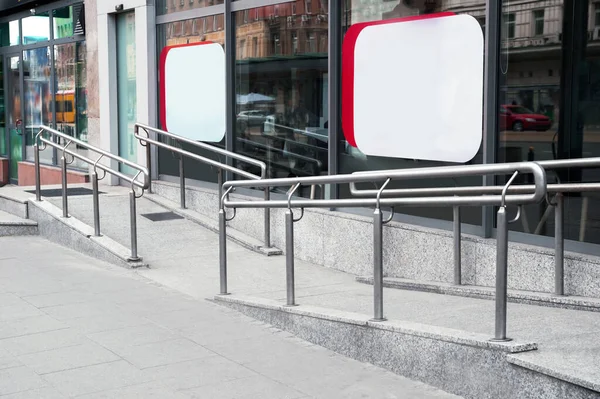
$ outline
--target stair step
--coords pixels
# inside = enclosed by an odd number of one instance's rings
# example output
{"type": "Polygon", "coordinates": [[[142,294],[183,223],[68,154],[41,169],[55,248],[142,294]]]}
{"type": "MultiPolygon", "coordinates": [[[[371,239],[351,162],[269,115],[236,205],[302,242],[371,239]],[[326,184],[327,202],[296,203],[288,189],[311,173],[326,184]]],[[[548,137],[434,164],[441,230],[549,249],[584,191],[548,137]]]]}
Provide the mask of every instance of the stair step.
{"type": "Polygon", "coordinates": [[[0,237],[15,236],[34,235],[38,235],[38,226],[36,222],[30,220],[24,219],[9,213],[0,210],[0,237]]]}
{"type": "MultiPolygon", "coordinates": [[[[447,283],[435,282],[420,282],[412,280],[388,277],[383,280],[384,287],[405,290],[410,290],[435,293],[449,295],[491,300],[495,298],[495,289],[491,287],[460,285],[460,286],[447,283]]],[[[594,298],[575,296],[560,296],[548,293],[512,290],[508,290],[508,302],[577,310],[600,312],[600,299],[594,298]]],[[[366,284],[373,284],[373,278],[368,276],[358,276],[355,281],[366,284]]]]}

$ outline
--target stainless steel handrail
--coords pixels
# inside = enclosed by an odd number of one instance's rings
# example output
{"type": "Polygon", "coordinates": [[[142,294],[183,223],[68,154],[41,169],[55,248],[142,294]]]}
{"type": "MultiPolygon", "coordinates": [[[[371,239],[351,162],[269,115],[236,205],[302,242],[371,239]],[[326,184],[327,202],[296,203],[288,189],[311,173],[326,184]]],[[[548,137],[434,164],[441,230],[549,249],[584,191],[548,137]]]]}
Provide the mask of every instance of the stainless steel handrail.
{"type": "Polygon", "coordinates": [[[68,219],[68,215],[67,167],[77,158],[94,168],[91,175],[93,194],[94,229],[96,236],[100,236],[99,193],[98,182],[108,174],[115,176],[131,184],[130,199],[131,254],[129,261],[136,262],[140,261],[137,248],[137,232],[136,199],[141,197],[150,184],[150,176],[147,168],[82,141],[47,126],[41,125],[34,127],[40,129],[34,140],[35,185],[36,201],[42,201],[41,190],[40,152],[45,150],[49,146],[61,151],[62,203],[63,217],[68,219]],[[113,169],[109,166],[99,163],[103,158],[110,159],[138,171],[134,176],[130,176],[118,170],[113,169]],[[68,148],[71,144],[75,144],[91,152],[95,153],[100,156],[94,160],[68,148]],[[56,141],[45,138],[44,133],[53,138],[59,138],[65,140],[66,144],[62,145],[56,141]],[[98,178],[98,168],[104,172],[102,178],[98,178]],[[141,189],[141,194],[137,195],[135,187],[141,189]],[[67,155],[71,155],[71,160],[67,160],[67,155]],[[137,178],[142,177],[142,182],[137,178]]]}
{"type": "Polygon", "coordinates": [[[286,200],[250,201],[231,201],[228,196],[235,188],[248,187],[254,182],[238,181],[225,183],[219,214],[220,254],[220,294],[227,295],[227,272],[226,221],[233,219],[237,208],[286,208],[286,270],[287,306],[295,306],[293,251],[293,224],[302,218],[305,208],[375,207],[374,220],[374,321],[384,320],[383,309],[383,226],[393,218],[383,220],[382,205],[395,206],[450,206],[467,205],[474,206],[499,205],[498,220],[496,299],[496,328],[494,340],[507,341],[506,329],[508,222],[506,210],[507,204],[520,205],[540,202],[546,198],[547,194],[546,188],[547,184],[545,170],[535,162],[520,162],[518,163],[448,166],[401,170],[370,172],[355,174],[260,180],[252,185],[259,187],[291,187],[286,200]],[[489,195],[461,195],[452,187],[447,187],[445,196],[433,197],[415,197],[381,198],[386,186],[393,180],[429,179],[443,177],[453,178],[466,176],[505,175],[513,175],[502,189],[501,194],[489,195]],[[375,198],[326,200],[292,199],[292,195],[301,185],[370,182],[385,181],[375,198]],[[518,173],[534,174],[534,192],[519,194],[511,194],[509,190],[518,173]],[[301,208],[301,213],[299,219],[294,219],[292,208],[301,208]],[[233,208],[234,212],[232,218],[227,219],[226,208],[233,208]]]}
{"type": "MultiPolygon", "coordinates": [[[[555,295],[565,295],[564,286],[564,193],[573,193],[596,192],[600,191],[600,182],[559,183],[559,182],[554,184],[547,184],[547,192],[555,194],[554,201],[547,200],[548,206],[535,231],[540,231],[548,217],[550,208],[554,207],[555,217],[555,295]]],[[[420,196],[435,196],[444,195],[448,189],[439,187],[433,188],[412,188],[386,189],[381,194],[379,189],[358,189],[355,183],[350,183],[350,193],[356,197],[374,197],[379,194],[385,197],[420,196]]],[[[570,168],[600,168],[600,156],[590,158],[582,158],[559,160],[535,161],[547,171],[570,168]]],[[[459,207],[455,205],[453,214],[454,234],[454,282],[457,286],[462,284],[461,278],[460,261],[461,254],[460,213],[459,207]]],[[[484,195],[497,194],[502,191],[503,186],[485,186],[481,187],[454,187],[454,192],[458,195],[484,195]]],[[[535,189],[534,185],[513,185],[508,189],[508,193],[530,193],[535,189]]],[[[586,216],[586,212],[582,212],[582,225],[586,216]]],[[[362,171],[355,174],[366,174],[371,173],[362,171]]]]}
{"type": "MultiPolygon", "coordinates": [[[[219,206],[221,201],[223,186],[223,171],[227,171],[250,180],[255,181],[267,178],[267,167],[264,162],[211,145],[190,139],[156,128],[137,122],[134,126],[134,135],[139,141],[142,146],[146,147],[146,160],[148,169],[151,169],[152,161],[151,149],[150,144],[173,152],[179,154],[180,194],[180,205],[182,209],[186,208],[184,157],[186,157],[211,166],[217,168],[217,178],[219,206]],[[176,141],[182,143],[236,160],[260,168],[261,174],[257,175],[251,173],[223,162],[219,162],[162,142],[150,138],[151,132],[159,136],[165,137],[176,141]],[[146,133],[146,137],[139,133],[141,128],[146,133]]],[[[271,247],[270,228],[270,209],[264,209],[264,244],[266,248],[271,247]]],[[[264,199],[269,201],[270,195],[269,188],[265,188],[264,193],[264,199]]],[[[151,181],[148,190],[151,193],[151,181]]]]}

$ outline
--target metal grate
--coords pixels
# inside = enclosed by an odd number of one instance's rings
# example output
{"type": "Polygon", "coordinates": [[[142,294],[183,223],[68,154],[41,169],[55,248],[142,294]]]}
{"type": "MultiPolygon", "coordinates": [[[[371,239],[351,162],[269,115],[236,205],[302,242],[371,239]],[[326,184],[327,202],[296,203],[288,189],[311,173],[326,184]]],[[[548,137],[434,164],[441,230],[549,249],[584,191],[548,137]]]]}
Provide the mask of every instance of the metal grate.
{"type": "Polygon", "coordinates": [[[183,217],[172,212],[159,212],[161,213],[156,213],[144,214],[140,215],[154,222],[183,219],[183,217]]]}
{"type": "MultiPolygon", "coordinates": [[[[67,188],[67,196],[73,196],[92,195],[93,191],[90,189],[82,187],[75,187],[71,188],[67,188]]],[[[42,189],[40,194],[44,197],[58,197],[62,196],[62,189],[42,189]]],[[[28,190],[27,193],[35,194],[35,190],[28,190]]],[[[104,194],[104,192],[99,192],[99,194],[104,194]]]]}

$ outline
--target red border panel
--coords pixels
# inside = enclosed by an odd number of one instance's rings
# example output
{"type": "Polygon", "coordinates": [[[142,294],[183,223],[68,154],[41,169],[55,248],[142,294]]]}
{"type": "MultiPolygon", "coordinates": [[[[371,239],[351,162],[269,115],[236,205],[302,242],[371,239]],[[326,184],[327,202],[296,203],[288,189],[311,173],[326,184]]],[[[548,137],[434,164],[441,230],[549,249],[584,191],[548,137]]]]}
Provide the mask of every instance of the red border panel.
{"type": "Polygon", "coordinates": [[[354,24],[346,31],[342,47],[342,80],[341,78],[342,102],[341,106],[342,114],[342,128],[347,142],[353,147],[357,147],[355,140],[354,129],[354,102],[355,48],[357,40],[362,30],[369,26],[406,22],[444,17],[456,15],[454,12],[443,12],[439,13],[414,16],[354,24]]]}
{"type": "Polygon", "coordinates": [[[160,54],[159,67],[159,81],[160,85],[159,106],[159,116],[161,128],[163,130],[168,131],[166,120],[166,62],[169,51],[175,48],[187,47],[201,45],[212,44],[215,42],[207,41],[202,41],[204,42],[199,42],[182,44],[164,47],[160,54]]]}

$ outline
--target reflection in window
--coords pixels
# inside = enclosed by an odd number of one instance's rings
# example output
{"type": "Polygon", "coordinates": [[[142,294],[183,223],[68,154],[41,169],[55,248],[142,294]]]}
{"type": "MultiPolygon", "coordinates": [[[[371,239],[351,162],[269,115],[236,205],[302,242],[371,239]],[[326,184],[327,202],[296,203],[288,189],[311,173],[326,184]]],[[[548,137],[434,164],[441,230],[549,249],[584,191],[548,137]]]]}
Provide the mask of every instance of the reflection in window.
{"type": "Polygon", "coordinates": [[[544,10],[542,9],[540,10],[535,10],[533,13],[534,32],[532,33],[536,36],[540,36],[544,34],[544,10]]]}
{"type": "Polygon", "coordinates": [[[504,23],[506,27],[506,37],[510,39],[514,38],[515,36],[516,21],[516,17],[514,13],[504,14],[503,19],[504,23]]]}
{"type": "MultiPolygon", "coordinates": [[[[86,42],[78,42],[54,46],[55,76],[56,76],[55,85],[54,106],[56,118],[55,120],[57,129],[84,142],[88,141],[88,128],[87,97],[86,83],[87,79],[86,48],[86,42]]],[[[86,164],[76,161],[74,166],[84,168],[86,164]]],[[[85,150],[75,149],[79,152],[85,154],[85,150]]]]}
{"type": "MultiPolygon", "coordinates": [[[[33,153],[32,148],[35,134],[37,134],[39,125],[49,125],[54,119],[52,114],[53,110],[52,94],[50,88],[51,62],[50,51],[48,47],[42,47],[34,49],[23,51],[24,99],[24,131],[26,136],[27,154],[27,160],[33,160],[33,153]]],[[[51,152],[48,152],[41,157],[51,157],[51,152]]],[[[46,163],[51,163],[51,158],[43,159],[46,163]]]]}
{"type": "Polygon", "coordinates": [[[85,17],[83,4],[79,4],[75,5],[53,10],[53,23],[54,39],[58,39],[68,37],[75,35],[84,35],[85,17]]]}
{"type": "MultiPolygon", "coordinates": [[[[355,0],[345,0],[342,7],[343,29],[344,33],[352,24],[449,11],[463,13],[468,9],[468,14],[477,19],[481,25],[485,23],[486,1],[460,0],[450,1],[434,0],[414,1],[410,2],[398,0],[375,0],[371,1],[355,0]]],[[[339,164],[340,173],[352,173],[357,171],[410,168],[443,165],[439,162],[421,161],[383,157],[367,156],[347,143],[342,132],[338,132],[339,164]]],[[[452,220],[452,210],[448,208],[400,208],[399,212],[423,217],[452,220]]],[[[439,187],[461,185],[481,185],[481,178],[460,178],[458,179],[438,179],[434,181],[439,187]]],[[[463,221],[470,224],[479,225],[481,221],[481,208],[466,208],[463,213],[463,221]]],[[[409,181],[402,183],[402,187],[418,187],[423,184],[430,186],[432,181],[423,182],[409,181]]],[[[340,197],[350,197],[347,185],[340,185],[340,197]]],[[[482,149],[470,163],[482,163],[482,149]]],[[[410,116],[399,113],[398,118],[410,116]]],[[[344,100],[344,93],[342,87],[342,103],[344,100]]],[[[392,183],[388,186],[399,188],[392,183]]],[[[363,188],[374,188],[364,186],[363,188]]]]}
{"type": "Polygon", "coordinates": [[[20,44],[19,35],[19,24],[18,20],[8,22],[0,23],[0,47],[18,45],[20,44]]]}
{"type": "Polygon", "coordinates": [[[157,15],[162,15],[188,10],[201,8],[216,5],[224,4],[224,0],[156,0],[156,9],[157,15]]]}
{"type": "MultiPolygon", "coordinates": [[[[501,161],[548,160],[600,156],[600,97],[597,93],[600,87],[600,69],[597,27],[600,23],[600,5],[592,0],[581,0],[585,6],[573,8],[572,13],[565,13],[568,3],[561,1],[550,2],[541,10],[537,2],[517,4],[504,0],[504,14],[516,16],[516,21],[526,21],[532,17],[533,30],[522,30],[532,36],[514,38],[505,45],[500,102],[506,111],[499,114],[499,138],[497,159],[501,161]],[[574,82],[568,91],[561,92],[564,82],[574,82]],[[574,44],[563,41],[563,37],[571,37],[578,41],[574,44]],[[579,48],[584,49],[579,57],[573,55],[579,48]],[[565,16],[571,14],[572,19],[564,21],[565,16]]],[[[572,240],[600,243],[600,219],[594,209],[600,209],[598,197],[588,193],[565,196],[565,238],[572,240]]],[[[543,203],[526,206],[520,222],[510,225],[511,229],[527,233],[554,236],[554,212],[543,203]]],[[[558,176],[562,182],[599,181],[598,169],[572,169],[559,172],[558,176]]],[[[552,184],[557,178],[555,172],[548,172],[548,179],[552,184]]],[[[528,176],[524,176],[520,182],[527,181],[528,176]]],[[[503,30],[511,27],[502,26],[503,30]]]]}
{"type": "Polygon", "coordinates": [[[27,17],[22,19],[23,45],[50,40],[50,20],[48,12],[44,12],[37,15],[27,17]]]}
{"type": "MultiPolygon", "coordinates": [[[[235,151],[265,162],[268,166],[268,172],[271,177],[308,176],[327,173],[328,113],[328,93],[327,86],[328,56],[326,51],[319,52],[318,43],[319,37],[327,40],[328,32],[327,18],[309,17],[307,13],[297,14],[312,3],[300,0],[295,2],[257,8],[250,11],[259,16],[259,20],[245,23],[243,12],[235,13],[236,39],[237,46],[235,75],[236,87],[236,110],[235,151]],[[240,43],[247,43],[251,41],[258,46],[251,59],[245,52],[240,51],[240,43]],[[279,17],[275,18],[276,8],[279,17]]],[[[300,194],[309,196],[310,188],[300,194]]],[[[324,195],[317,190],[316,196],[324,195]]]]}
{"type": "MultiPolygon", "coordinates": [[[[162,52],[164,48],[184,44],[191,44],[205,41],[217,43],[224,45],[225,34],[223,29],[224,25],[224,14],[217,15],[157,25],[157,35],[158,55],[162,52]]],[[[191,160],[188,168],[186,159],[186,177],[197,180],[216,182],[216,174],[213,168],[191,160]]],[[[170,152],[159,148],[159,173],[162,175],[179,176],[179,166],[178,159],[170,152]]],[[[219,160],[217,155],[211,152],[200,150],[195,147],[183,144],[181,148],[210,159],[219,160]]],[[[190,66],[189,78],[194,79],[194,68],[190,66]]],[[[224,148],[225,146],[225,139],[220,143],[209,143],[224,148]]],[[[210,96],[210,93],[195,93],[196,96],[210,96]]],[[[195,2],[194,7],[207,2],[203,0],[195,2]]],[[[243,47],[248,48],[250,41],[247,40],[243,47]]]]}

